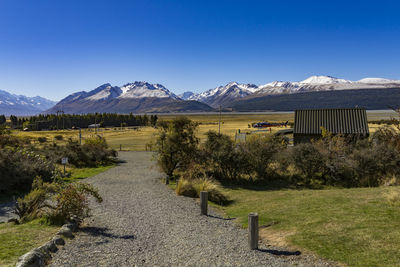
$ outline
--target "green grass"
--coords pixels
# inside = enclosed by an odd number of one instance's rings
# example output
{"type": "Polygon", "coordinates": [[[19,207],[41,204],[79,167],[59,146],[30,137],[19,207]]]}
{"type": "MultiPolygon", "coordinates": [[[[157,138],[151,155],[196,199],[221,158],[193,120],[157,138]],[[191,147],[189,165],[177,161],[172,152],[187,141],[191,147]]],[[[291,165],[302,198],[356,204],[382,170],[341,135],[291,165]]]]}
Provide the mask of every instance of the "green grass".
{"type": "Polygon", "coordinates": [[[239,189],[230,189],[226,188],[222,191],[234,202],[226,207],[220,207],[227,216],[236,218],[243,227],[247,227],[247,216],[249,212],[258,212],[260,225],[273,225],[260,230],[261,235],[266,237],[267,242],[274,242],[277,235],[282,237],[289,246],[293,246],[305,251],[311,251],[324,258],[344,263],[350,266],[400,266],[400,205],[389,205],[386,195],[391,189],[400,192],[400,187],[389,188],[385,187],[378,188],[336,189],[314,190],[280,190],[276,191],[239,189]]]}
{"type": "Polygon", "coordinates": [[[32,249],[41,245],[50,240],[59,229],[59,226],[50,226],[39,223],[39,219],[25,224],[15,225],[10,223],[6,223],[0,224],[0,266],[14,266],[19,257],[32,249]]]}
{"type": "Polygon", "coordinates": [[[71,174],[71,176],[66,178],[64,178],[64,180],[69,181],[75,181],[93,176],[94,176],[107,170],[115,166],[115,164],[111,165],[103,166],[101,166],[94,168],[70,168],[65,171],[72,173],[71,174]]]}

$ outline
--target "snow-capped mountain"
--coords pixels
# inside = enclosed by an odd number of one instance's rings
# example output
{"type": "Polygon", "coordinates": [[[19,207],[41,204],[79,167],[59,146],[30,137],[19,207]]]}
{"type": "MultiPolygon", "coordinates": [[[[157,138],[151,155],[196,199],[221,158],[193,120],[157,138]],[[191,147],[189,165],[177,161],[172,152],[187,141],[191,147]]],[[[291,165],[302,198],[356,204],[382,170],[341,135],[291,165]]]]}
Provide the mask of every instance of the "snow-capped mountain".
{"type": "Polygon", "coordinates": [[[218,107],[219,105],[223,105],[236,99],[242,98],[251,94],[258,90],[258,86],[254,84],[240,84],[236,82],[231,82],[224,86],[220,86],[209,90],[199,94],[193,95],[187,99],[192,100],[196,100],[207,104],[213,107],[218,107]]]}
{"type": "Polygon", "coordinates": [[[122,113],[165,112],[176,112],[183,111],[187,112],[192,111],[211,111],[212,109],[206,104],[195,101],[185,101],[181,99],[162,85],[136,81],[136,82],[126,84],[120,87],[109,84],[104,84],[89,92],[83,91],[72,94],[63,99],[55,106],[44,113],[53,113],[58,110],[62,110],[66,113],[112,112],[122,113]]]}
{"type": "Polygon", "coordinates": [[[41,112],[50,108],[56,104],[56,102],[47,99],[39,96],[33,97],[27,97],[27,96],[11,94],[5,91],[0,90],[0,114],[3,114],[7,116],[12,115],[32,115],[37,114],[41,112]]]}
{"type": "Polygon", "coordinates": [[[196,94],[190,91],[187,91],[183,93],[178,95],[178,97],[184,100],[187,100],[194,95],[196,94]]]}
{"type": "Polygon", "coordinates": [[[279,81],[275,81],[259,86],[252,84],[241,84],[234,82],[208,90],[202,93],[192,95],[187,99],[197,100],[208,104],[215,108],[220,105],[225,106],[229,105],[231,102],[246,98],[258,97],[268,95],[292,94],[296,93],[311,92],[354,89],[368,89],[391,88],[400,88],[400,80],[392,80],[381,78],[365,78],[358,81],[354,81],[337,78],[329,76],[312,76],[300,82],[279,81]]]}
{"type": "Polygon", "coordinates": [[[122,93],[119,97],[120,98],[137,98],[152,97],[165,98],[165,97],[177,99],[178,98],[175,94],[171,92],[161,84],[150,84],[146,82],[135,82],[133,83],[129,83],[121,87],[122,93]]]}
{"type": "Polygon", "coordinates": [[[265,84],[260,86],[255,95],[267,95],[299,93],[303,92],[324,91],[334,90],[359,89],[367,89],[371,88],[375,89],[380,88],[395,88],[400,86],[400,80],[392,80],[380,78],[365,78],[358,81],[354,81],[342,79],[337,78],[329,76],[312,76],[300,82],[287,82],[277,81],[265,84]]]}

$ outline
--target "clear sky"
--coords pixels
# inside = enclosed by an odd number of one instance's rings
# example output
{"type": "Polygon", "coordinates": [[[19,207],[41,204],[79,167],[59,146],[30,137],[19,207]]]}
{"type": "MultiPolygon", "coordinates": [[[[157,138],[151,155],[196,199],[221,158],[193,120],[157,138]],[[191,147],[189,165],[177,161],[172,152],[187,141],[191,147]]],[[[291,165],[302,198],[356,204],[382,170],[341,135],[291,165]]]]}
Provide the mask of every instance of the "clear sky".
{"type": "Polygon", "coordinates": [[[281,1],[187,0],[178,1],[166,0],[155,1],[81,0],[0,0],[0,89],[13,93],[31,96],[38,95],[55,100],[59,100],[71,93],[83,90],[87,91],[108,82],[118,86],[135,80],[162,84],[175,93],[180,93],[188,90],[198,92],[234,81],[245,83],[265,84],[274,80],[300,81],[312,75],[329,75],[346,79],[356,80],[366,77],[379,77],[400,79],[400,1],[304,1],[281,1]]]}

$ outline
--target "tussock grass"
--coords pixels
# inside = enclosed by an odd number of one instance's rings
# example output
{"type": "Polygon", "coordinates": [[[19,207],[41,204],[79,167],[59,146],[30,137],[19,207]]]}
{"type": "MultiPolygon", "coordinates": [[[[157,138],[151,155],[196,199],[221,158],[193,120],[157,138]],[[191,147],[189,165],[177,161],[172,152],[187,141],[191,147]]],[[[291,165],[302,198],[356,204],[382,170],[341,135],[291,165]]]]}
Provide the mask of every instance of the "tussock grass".
{"type": "Polygon", "coordinates": [[[221,191],[221,186],[217,182],[207,178],[202,178],[190,180],[181,178],[179,181],[175,191],[176,191],[177,195],[181,195],[196,198],[200,196],[201,191],[208,191],[208,197],[209,201],[222,205],[228,203],[228,199],[221,191]]]}

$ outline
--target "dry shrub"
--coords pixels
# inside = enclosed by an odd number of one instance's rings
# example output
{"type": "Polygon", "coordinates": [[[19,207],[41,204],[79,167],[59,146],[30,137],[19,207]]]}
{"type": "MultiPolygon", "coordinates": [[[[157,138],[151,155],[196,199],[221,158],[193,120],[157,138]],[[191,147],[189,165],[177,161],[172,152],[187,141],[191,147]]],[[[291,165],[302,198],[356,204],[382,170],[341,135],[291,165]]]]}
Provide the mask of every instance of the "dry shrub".
{"type": "Polygon", "coordinates": [[[193,185],[193,181],[185,179],[179,179],[178,186],[177,184],[176,190],[176,194],[194,198],[198,197],[197,191],[196,190],[193,185]]]}
{"type": "Polygon", "coordinates": [[[201,191],[208,191],[208,199],[213,202],[222,205],[228,203],[228,199],[226,197],[221,191],[220,185],[215,181],[208,178],[202,178],[190,180],[183,178],[179,180],[176,190],[177,195],[181,195],[195,198],[199,197],[201,191]]]}

